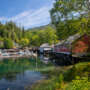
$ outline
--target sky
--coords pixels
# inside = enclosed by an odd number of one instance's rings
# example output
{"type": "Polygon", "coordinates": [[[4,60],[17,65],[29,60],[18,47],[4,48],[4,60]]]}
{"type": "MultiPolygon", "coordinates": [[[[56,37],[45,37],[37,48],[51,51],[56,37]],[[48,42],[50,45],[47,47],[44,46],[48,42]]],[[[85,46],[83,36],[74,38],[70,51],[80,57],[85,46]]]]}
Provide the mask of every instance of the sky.
{"type": "Polygon", "coordinates": [[[55,0],[0,0],[0,20],[3,24],[4,23],[8,21],[12,21],[16,23],[16,24],[20,26],[24,26],[26,29],[40,26],[46,25],[50,23],[50,15],[49,11],[53,6],[53,1],[55,0]]]}

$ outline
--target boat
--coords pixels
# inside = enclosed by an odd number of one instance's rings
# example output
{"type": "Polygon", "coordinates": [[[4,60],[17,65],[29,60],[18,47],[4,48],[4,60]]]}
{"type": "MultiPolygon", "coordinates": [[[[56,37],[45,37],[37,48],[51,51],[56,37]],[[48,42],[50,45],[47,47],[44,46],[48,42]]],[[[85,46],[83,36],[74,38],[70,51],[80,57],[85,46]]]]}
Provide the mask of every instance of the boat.
{"type": "Polygon", "coordinates": [[[2,53],[2,56],[10,56],[9,53],[2,53]]]}
{"type": "Polygon", "coordinates": [[[25,53],[21,51],[18,52],[18,53],[20,56],[25,55],[25,53]]]}

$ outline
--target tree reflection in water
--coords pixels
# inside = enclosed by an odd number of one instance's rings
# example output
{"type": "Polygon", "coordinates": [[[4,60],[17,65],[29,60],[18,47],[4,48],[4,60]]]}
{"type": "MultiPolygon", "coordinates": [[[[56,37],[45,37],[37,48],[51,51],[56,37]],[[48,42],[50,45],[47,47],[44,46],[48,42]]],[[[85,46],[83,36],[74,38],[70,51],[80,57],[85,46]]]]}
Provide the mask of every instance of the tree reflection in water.
{"type": "Polygon", "coordinates": [[[24,90],[24,87],[28,86],[29,84],[29,86],[36,82],[38,81],[36,80],[40,80],[44,78],[46,76],[41,72],[44,71],[49,71],[49,70],[54,68],[54,66],[45,55],[45,57],[42,56],[42,58],[39,57],[35,58],[34,57],[28,58],[13,58],[0,60],[0,90],[7,90],[9,88],[11,90],[24,90]]]}

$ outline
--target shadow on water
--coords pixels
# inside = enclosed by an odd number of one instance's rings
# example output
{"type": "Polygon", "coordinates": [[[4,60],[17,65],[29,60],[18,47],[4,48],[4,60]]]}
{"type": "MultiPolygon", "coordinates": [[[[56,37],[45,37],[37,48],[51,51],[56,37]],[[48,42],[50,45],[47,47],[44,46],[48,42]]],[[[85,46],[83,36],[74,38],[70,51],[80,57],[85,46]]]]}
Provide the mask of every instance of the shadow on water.
{"type": "Polygon", "coordinates": [[[53,64],[47,60],[46,61],[43,59],[48,59],[46,58],[41,57],[43,58],[36,57],[38,58],[19,58],[15,59],[15,58],[10,59],[6,59],[0,60],[0,90],[8,90],[6,89],[11,90],[24,90],[25,87],[29,85],[29,86],[33,84],[39,80],[43,79],[44,77],[45,79],[45,75],[44,75],[40,72],[51,68],[52,66],[53,68],[53,64]]]}
{"type": "Polygon", "coordinates": [[[56,62],[56,65],[63,66],[67,66],[75,64],[81,62],[89,62],[90,61],[90,57],[74,57],[71,55],[61,53],[61,55],[59,52],[58,54],[50,55],[51,59],[55,64],[56,62]]]}

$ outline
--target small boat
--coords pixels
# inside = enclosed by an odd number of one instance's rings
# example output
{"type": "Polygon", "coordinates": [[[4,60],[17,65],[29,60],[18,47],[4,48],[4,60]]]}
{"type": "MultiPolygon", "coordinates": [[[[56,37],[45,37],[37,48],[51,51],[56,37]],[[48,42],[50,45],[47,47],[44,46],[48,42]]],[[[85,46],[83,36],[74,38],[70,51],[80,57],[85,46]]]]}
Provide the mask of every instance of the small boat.
{"type": "Polygon", "coordinates": [[[19,51],[18,54],[20,55],[24,55],[25,53],[21,51],[19,51]]]}
{"type": "Polygon", "coordinates": [[[34,53],[33,56],[37,57],[37,54],[34,53]]]}
{"type": "Polygon", "coordinates": [[[2,56],[10,56],[9,53],[2,53],[2,56]]]}
{"type": "Polygon", "coordinates": [[[35,57],[37,57],[37,53],[33,53],[32,51],[31,55],[35,57]]]}
{"type": "Polygon", "coordinates": [[[26,54],[24,55],[32,55],[30,51],[28,50],[27,49],[24,53],[26,54]]]}

